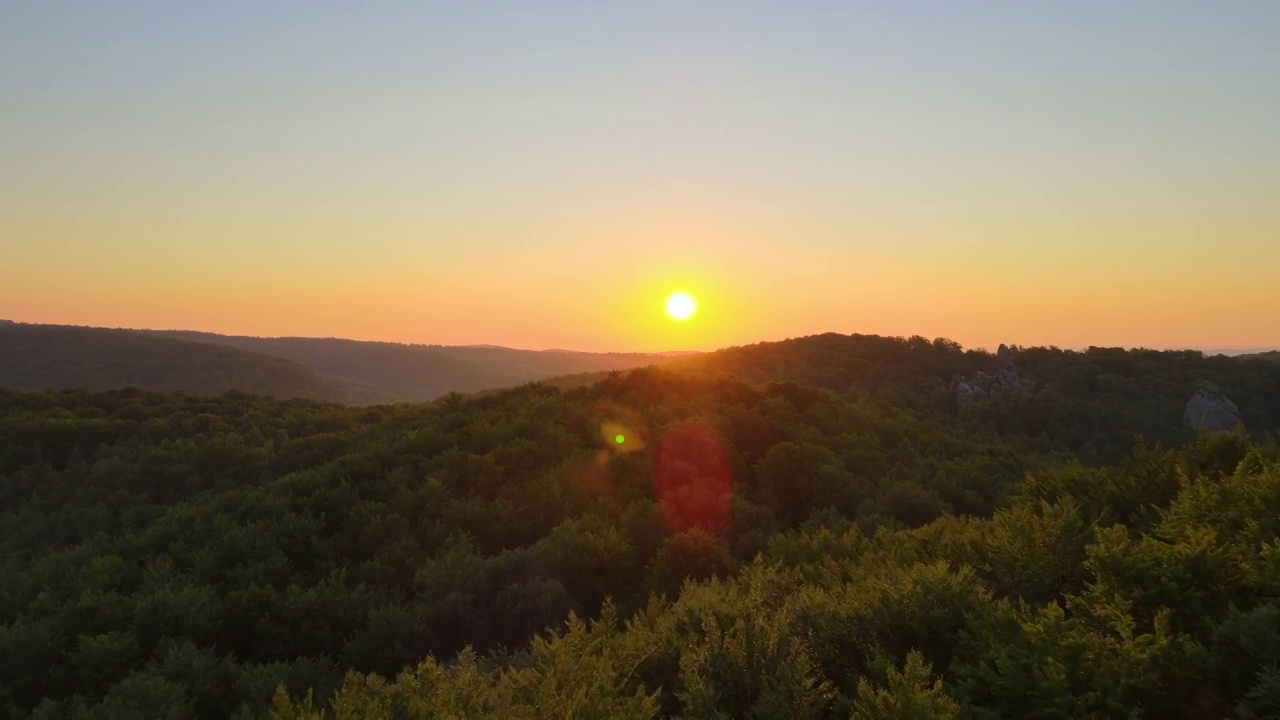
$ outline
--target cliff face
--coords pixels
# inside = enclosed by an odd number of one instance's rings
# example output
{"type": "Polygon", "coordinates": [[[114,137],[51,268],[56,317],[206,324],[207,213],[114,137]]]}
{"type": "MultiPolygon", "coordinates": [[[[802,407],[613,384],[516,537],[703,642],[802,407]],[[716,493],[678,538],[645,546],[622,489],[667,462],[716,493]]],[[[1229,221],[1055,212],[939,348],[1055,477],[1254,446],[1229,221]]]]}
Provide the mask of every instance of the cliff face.
{"type": "Polygon", "coordinates": [[[1015,366],[1015,350],[1004,344],[1000,344],[995,356],[1004,366],[993,372],[977,371],[969,375],[952,377],[950,389],[960,408],[977,401],[984,400],[1006,393],[1018,393],[1027,394],[1034,393],[1036,389],[1035,381],[1021,374],[1015,366]]]}
{"type": "Polygon", "coordinates": [[[1200,382],[1197,391],[1188,401],[1183,417],[1185,426],[1197,431],[1204,430],[1211,432],[1229,431],[1238,428],[1244,431],[1244,425],[1239,416],[1239,411],[1235,403],[1221,393],[1217,386],[1210,382],[1200,382]]]}
{"type": "Polygon", "coordinates": [[[960,407],[976,401],[983,400],[1005,393],[1032,393],[1036,390],[1034,380],[1023,376],[1015,368],[1007,367],[992,373],[978,371],[968,376],[957,376],[952,380],[951,389],[960,407]]]}

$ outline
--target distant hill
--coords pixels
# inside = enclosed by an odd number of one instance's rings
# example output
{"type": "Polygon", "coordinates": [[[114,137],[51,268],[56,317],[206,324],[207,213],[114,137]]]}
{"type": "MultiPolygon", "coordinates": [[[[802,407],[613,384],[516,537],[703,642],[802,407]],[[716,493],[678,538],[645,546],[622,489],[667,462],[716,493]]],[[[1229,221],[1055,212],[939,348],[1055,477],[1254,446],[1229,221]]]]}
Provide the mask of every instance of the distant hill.
{"type": "Polygon", "coordinates": [[[151,335],[235,348],[291,360],[308,367],[342,390],[348,400],[357,403],[422,402],[453,392],[475,392],[568,375],[603,372],[670,362],[686,354],[589,353],[560,350],[534,351],[484,345],[466,346],[414,345],[329,338],[262,338],[187,331],[138,331],[151,335]]]}
{"type": "Polygon", "coordinates": [[[149,390],[179,391],[195,395],[219,395],[233,389],[250,393],[284,398],[299,397],[333,401],[342,399],[341,391],[309,369],[293,361],[234,348],[113,329],[14,323],[0,323],[0,387],[21,390],[84,388],[100,390],[133,386],[149,390]]]}
{"type": "Polygon", "coordinates": [[[1270,351],[1266,352],[1262,352],[1242,355],[1237,357],[1246,360],[1257,360],[1280,363],[1280,351],[1270,351]]]}
{"type": "Polygon", "coordinates": [[[1249,356],[1273,352],[1280,352],[1280,348],[1263,346],[1265,347],[1235,348],[1201,348],[1206,355],[1249,356]]]}

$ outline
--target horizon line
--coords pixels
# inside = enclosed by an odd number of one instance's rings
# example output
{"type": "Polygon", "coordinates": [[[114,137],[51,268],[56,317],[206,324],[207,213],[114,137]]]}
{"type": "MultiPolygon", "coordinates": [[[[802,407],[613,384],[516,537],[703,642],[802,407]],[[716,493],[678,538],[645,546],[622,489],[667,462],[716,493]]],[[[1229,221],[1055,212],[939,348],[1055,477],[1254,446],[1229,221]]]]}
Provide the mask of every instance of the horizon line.
{"type": "MultiPolygon", "coordinates": [[[[408,347],[422,347],[496,349],[543,353],[551,352],[596,355],[653,355],[664,356],[706,354],[729,348],[784,341],[828,334],[851,335],[858,334],[900,338],[927,337],[917,334],[882,335],[874,333],[842,333],[833,330],[805,335],[794,335],[779,339],[768,339],[724,346],[709,350],[667,350],[651,351],[629,350],[609,350],[597,351],[552,347],[538,349],[517,347],[492,343],[464,343],[454,344],[354,338],[333,335],[323,336],[293,335],[258,335],[223,333],[185,328],[168,328],[116,327],[66,323],[31,322],[0,317],[0,324],[7,324],[123,331],[146,333],[192,333],[234,338],[244,338],[260,340],[335,340],[349,342],[387,344],[408,347]]],[[[1153,347],[1141,345],[1099,345],[1067,346],[1050,343],[1036,345],[1011,342],[997,344],[1020,348],[1042,347],[1081,352],[1093,348],[1120,348],[1125,350],[1196,351],[1209,355],[1231,356],[1280,351],[1280,345],[1247,346],[1175,346],[1153,347]]],[[[994,353],[997,348],[983,345],[966,346],[954,340],[966,351],[977,350],[994,353]]],[[[931,340],[950,338],[927,338],[931,340]]]]}

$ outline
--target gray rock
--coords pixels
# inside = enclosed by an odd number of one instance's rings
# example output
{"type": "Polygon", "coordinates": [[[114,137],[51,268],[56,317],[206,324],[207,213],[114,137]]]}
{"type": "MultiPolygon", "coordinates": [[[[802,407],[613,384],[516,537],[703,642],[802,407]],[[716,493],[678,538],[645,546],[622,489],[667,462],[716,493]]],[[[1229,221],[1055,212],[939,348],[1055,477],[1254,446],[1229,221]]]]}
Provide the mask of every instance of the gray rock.
{"type": "Polygon", "coordinates": [[[997,359],[1006,362],[1012,362],[1014,353],[1013,350],[1003,343],[998,346],[996,353],[997,359]]]}
{"type": "Polygon", "coordinates": [[[1035,391],[1035,381],[1022,375],[1012,367],[1005,367],[993,373],[978,371],[967,377],[957,376],[952,380],[950,388],[961,408],[974,401],[989,399],[1001,394],[1012,393],[1030,394],[1035,391]]]}
{"type": "Polygon", "coordinates": [[[1197,384],[1198,389],[1188,402],[1184,412],[1184,425],[1196,431],[1203,430],[1214,432],[1230,431],[1238,428],[1243,432],[1245,428],[1236,405],[1228,398],[1211,382],[1203,381],[1197,384]]]}
{"type": "Polygon", "coordinates": [[[983,387],[978,380],[955,377],[951,384],[951,390],[961,407],[975,401],[987,399],[989,395],[988,390],[983,387]]]}

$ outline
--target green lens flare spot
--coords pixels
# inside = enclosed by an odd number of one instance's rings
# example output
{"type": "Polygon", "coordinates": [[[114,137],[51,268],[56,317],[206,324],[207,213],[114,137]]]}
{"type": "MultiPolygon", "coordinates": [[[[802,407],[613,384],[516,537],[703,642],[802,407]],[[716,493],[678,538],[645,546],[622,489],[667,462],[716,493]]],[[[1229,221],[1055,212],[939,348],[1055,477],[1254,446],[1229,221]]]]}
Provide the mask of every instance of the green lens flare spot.
{"type": "Polygon", "coordinates": [[[622,434],[618,434],[614,436],[615,443],[620,444],[625,443],[625,436],[622,434]]]}

